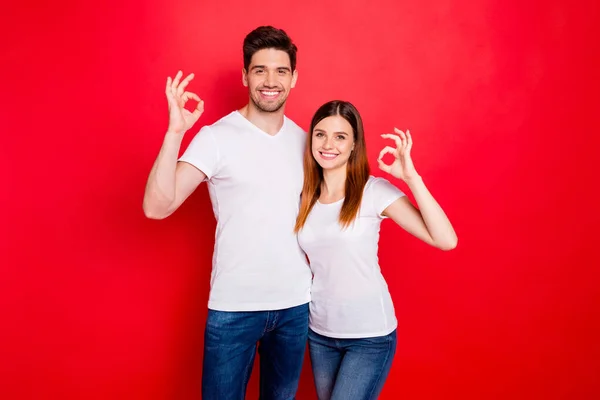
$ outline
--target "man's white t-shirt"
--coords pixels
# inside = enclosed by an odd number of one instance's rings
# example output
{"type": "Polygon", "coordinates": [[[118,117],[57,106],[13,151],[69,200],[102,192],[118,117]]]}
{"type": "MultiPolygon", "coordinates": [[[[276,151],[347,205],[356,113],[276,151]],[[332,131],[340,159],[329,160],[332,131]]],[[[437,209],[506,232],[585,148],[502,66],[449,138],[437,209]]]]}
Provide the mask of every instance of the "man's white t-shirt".
{"type": "Polygon", "coordinates": [[[306,138],[305,132],[286,116],[280,131],[275,135],[269,135],[253,124],[236,110],[212,125],[203,127],[195,137],[179,160],[192,164],[207,176],[209,194],[217,222],[208,308],[221,311],[254,311],[283,309],[307,303],[310,299],[310,291],[312,275],[304,254],[300,248],[294,230],[303,182],[303,154],[306,138]]]}
{"type": "Polygon", "coordinates": [[[334,338],[360,338],[384,336],[392,332],[397,326],[394,308],[387,284],[382,276],[378,260],[378,247],[380,224],[384,218],[381,214],[387,207],[404,194],[387,180],[371,176],[365,186],[359,214],[353,223],[344,230],[338,222],[343,200],[329,204],[322,204],[317,201],[310,213],[304,226],[298,236],[300,245],[307,255],[314,275],[311,297],[309,326],[315,333],[334,338]]]}

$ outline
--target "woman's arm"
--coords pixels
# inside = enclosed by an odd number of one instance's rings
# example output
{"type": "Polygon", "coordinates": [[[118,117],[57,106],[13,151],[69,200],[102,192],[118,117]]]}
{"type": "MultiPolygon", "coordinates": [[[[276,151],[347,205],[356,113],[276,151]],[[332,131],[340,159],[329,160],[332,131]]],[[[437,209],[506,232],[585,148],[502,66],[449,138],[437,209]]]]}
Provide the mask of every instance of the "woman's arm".
{"type": "Polygon", "coordinates": [[[396,148],[388,146],[381,151],[378,160],[380,169],[405,182],[415,198],[418,208],[414,207],[407,197],[402,197],[394,202],[384,210],[382,214],[390,218],[409,233],[429,244],[443,250],[450,250],[455,248],[457,244],[457,236],[449,220],[441,207],[429,191],[414,166],[410,155],[412,140],[409,130],[405,133],[395,128],[397,135],[385,133],[382,137],[395,140],[396,148]],[[382,161],[383,156],[388,153],[394,154],[395,159],[391,166],[386,164],[382,161]]]}

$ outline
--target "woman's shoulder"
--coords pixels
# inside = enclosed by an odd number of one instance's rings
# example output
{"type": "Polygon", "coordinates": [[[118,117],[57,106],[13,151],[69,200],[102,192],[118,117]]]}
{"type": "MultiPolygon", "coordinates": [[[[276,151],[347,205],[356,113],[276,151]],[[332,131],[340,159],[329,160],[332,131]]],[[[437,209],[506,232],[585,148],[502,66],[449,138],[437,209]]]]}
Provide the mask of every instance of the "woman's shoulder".
{"type": "Polygon", "coordinates": [[[371,175],[370,175],[365,186],[365,191],[369,190],[375,190],[379,187],[384,186],[393,186],[391,182],[384,178],[371,175]]]}
{"type": "Polygon", "coordinates": [[[385,199],[403,196],[404,195],[403,191],[387,179],[382,177],[370,176],[365,187],[363,196],[366,198],[385,199]]]}

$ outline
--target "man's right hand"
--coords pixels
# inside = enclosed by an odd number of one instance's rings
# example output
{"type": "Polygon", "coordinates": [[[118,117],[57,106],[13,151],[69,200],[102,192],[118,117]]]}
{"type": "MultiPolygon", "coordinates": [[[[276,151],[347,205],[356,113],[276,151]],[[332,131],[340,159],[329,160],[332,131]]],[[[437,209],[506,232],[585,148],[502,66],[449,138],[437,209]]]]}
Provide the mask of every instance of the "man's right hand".
{"type": "Polygon", "coordinates": [[[204,111],[204,102],[194,93],[185,91],[185,88],[194,77],[193,73],[188,75],[182,82],[180,80],[183,74],[180,70],[172,81],[171,77],[167,77],[166,92],[166,96],[168,101],[169,115],[169,122],[168,131],[177,134],[183,134],[195,124],[204,111]],[[191,112],[185,108],[185,104],[190,98],[199,102],[193,112],[191,112]]]}

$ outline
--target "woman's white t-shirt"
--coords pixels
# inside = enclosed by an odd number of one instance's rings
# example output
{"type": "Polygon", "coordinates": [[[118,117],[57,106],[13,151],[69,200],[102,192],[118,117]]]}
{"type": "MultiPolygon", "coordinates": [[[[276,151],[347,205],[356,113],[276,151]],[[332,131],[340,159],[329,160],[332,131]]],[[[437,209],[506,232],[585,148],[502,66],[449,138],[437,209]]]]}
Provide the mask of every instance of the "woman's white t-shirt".
{"type": "Polygon", "coordinates": [[[371,176],[365,186],[359,214],[353,223],[344,230],[338,222],[343,200],[329,204],[322,204],[317,201],[310,213],[304,226],[298,235],[300,245],[307,255],[314,275],[311,293],[310,314],[310,328],[318,334],[335,338],[358,338],[382,336],[389,334],[398,326],[391,297],[386,283],[381,273],[378,258],[378,245],[380,225],[384,217],[380,213],[405,194],[385,179],[371,176]]]}

